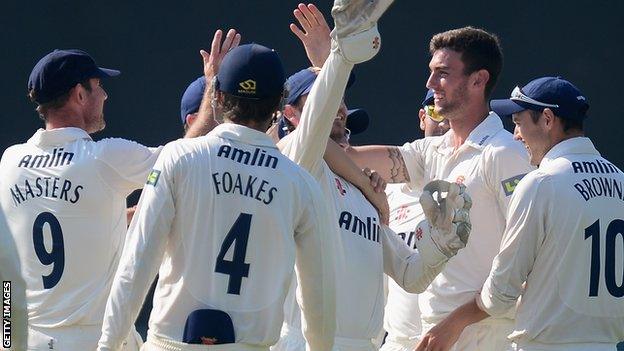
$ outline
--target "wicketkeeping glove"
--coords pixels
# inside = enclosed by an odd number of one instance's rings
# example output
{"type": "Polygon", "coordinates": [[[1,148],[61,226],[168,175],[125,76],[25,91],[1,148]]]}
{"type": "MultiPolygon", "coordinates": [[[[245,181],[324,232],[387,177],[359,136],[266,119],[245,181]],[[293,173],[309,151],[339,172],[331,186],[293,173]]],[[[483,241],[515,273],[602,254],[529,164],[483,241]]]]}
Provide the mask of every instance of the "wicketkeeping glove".
{"type": "Polygon", "coordinates": [[[367,61],[376,55],[380,48],[381,44],[381,40],[377,25],[377,21],[392,3],[395,0],[335,0],[331,12],[334,19],[335,27],[331,32],[332,40],[332,50],[339,50],[346,61],[355,64],[367,61]]]}
{"type": "Polygon", "coordinates": [[[417,242],[419,250],[423,256],[427,256],[427,250],[434,249],[431,244],[448,259],[456,254],[458,250],[465,247],[471,230],[469,211],[472,204],[471,198],[465,191],[465,185],[453,183],[441,180],[434,180],[426,185],[420,198],[420,203],[426,218],[426,223],[421,223],[420,227],[424,232],[417,242]],[[437,194],[434,200],[433,194],[437,194]]]}

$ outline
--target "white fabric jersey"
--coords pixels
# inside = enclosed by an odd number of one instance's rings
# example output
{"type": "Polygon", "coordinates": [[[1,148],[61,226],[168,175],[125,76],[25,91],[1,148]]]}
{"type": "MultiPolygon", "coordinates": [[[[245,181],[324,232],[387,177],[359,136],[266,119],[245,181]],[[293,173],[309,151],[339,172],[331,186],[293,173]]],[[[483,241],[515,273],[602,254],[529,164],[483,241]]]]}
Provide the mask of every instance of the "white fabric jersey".
{"type": "MultiPolygon", "coordinates": [[[[372,346],[371,339],[375,338],[382,327],[384,300],[383,275],[384,271],[407,289],[416,290],[426,285],[438,273],[424,264],[417,252],[410,250],[400,238],[385,227],[380,227],[377,211],[356,187],[332,172],[323,159],[327,141],[347,82],[352,65],[345,62],[339,54],[332,52],[320,72],[308,97],[297,129],[282,140],[279,145],[283,153],[308,170],[318,180],[324,193],[330,200],[331,218],[336,224],[330,234],[336,245],[336,314],[337,318],[336,333],[336,343],[344,339],[368,340],[368,347],[372,346]]],[[[297,330],[299,317],[295,309],[287,307],[286,321],[291,330],[297,330]]]]}
{"type": "Polygon", "coordinates": [[[218,126],[206,136],[194,139],[182,139],[166,145],[150,176],[129,231],[128,238],[107,305],[99,350],[117,350],[128,328],[134,320],[159,266],[159,277],[150,318],[150,335],[177,342],[183,341],[184,325],[190,313],[199,309],[217,309],[228,313],[233,322],[235,342],[267,347],[277,342],[283,319],[283,304],[293,274],[296,260],[308,333],[308,341],[313,349],[330,350],[335,329],[333,258],[330,253],[334,250],[328,234],[331,223],[318,185],[310,175],[280,153],[271,139],[265,134],[243,126],[227,123],[218,126]]]}
{"type": "Polygon", "coordinates": [[[411,189],[422,189],[425,184],[434,179],[441,179],[464,184],[473,201],[473,205],[470,211],[472,230],[467,246],[451,259],[442,272],[419,298],[419,304],[423,320],[431,324],[436,324],[449,313],[474,297],[480,290],[490,270],[493,258],[497,254],[505,224],[505,215],[510,197],[517,182],[527,173],[533,169],[529,164],[527,153],[520,142],[513,140],[513,136],[503,128],[502,120],[493,112],[472,131],[462,146],[455,151],[452,143],[453,131],[451,130],[442,136],[424,138],[404,145],[400,149],[411,179],[411,189]]]}
{"type": "Polygon", "coordinates": [[[25,282],[29,321],[32,326],[49,328],[76,325],[92,325],[101,324],[106,301],[121,252],[127,226],[126,211],[126,198],[133,190],[141,188],[157,157],[157,152],[134,142],[121,139],[106,139],[94,142],[84,130],[76,128],[61,128],[49,130],[39,130],[24,144],[15,145],[5,150],[0,163],[0,201],[18,250],[25,282]]]}
{"type": "Polygon", "coordinates": [[[498,315],[513,307],[518,296],[523,295],[517,312],[515,332],[510,336],[521,346],[535,342],[553,345],[561,344],[560,350],[568,350],[566,343],[609,343],[613,345],[624,338],[624,283],[622,273],[624,269],[624,174],[610,162],[601,157],[588,138],[578,137],[559,142],[545,156],[537,170],[530,173],[519,183],[512,197],[508,213],[508,222],[501,248],[481,293],[480,303],[489,314],[498,315]],[[526,280],[526,290],[522,291],[522,285],[526,280]]]}
{"type": "MultiPolygon", "coordinates": [[[[419,340],[421,333],[420,311],[418,303],[418,295],[407,292],[392,280],[388,278],[388,294],[384,316],[384,328],[388,333],[388,338],[419,340]]],[[[386,190],[390,211],[389,228],[396,232],[412,249],[416,249],[416,238],[418,225],[425,217],[419,202],[420,190],[412,191],[404,184],[388,184],[386,190]]]]}

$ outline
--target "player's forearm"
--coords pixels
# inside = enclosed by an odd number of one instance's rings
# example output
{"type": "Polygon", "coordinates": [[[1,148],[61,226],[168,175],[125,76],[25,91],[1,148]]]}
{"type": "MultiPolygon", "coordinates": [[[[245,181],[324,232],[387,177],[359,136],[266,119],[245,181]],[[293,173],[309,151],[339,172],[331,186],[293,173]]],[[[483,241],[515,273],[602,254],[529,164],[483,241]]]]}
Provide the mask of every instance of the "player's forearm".
{"type": "Polygon", "coordinates": [[[409,174],[402,156],[397,146],[373,145],[364,146],[348,147],[345,150],[350,159],[360,168],[369,168],[376,171],[385,179],[391,183],[401,183],[410,181],[409,174]]]}
{"type": "Polygon", "coordinates": [[[215,118],[211,104],[211,100],[213,99],[214,89],[212,82],[206,82],[206,88],[200,106],[196,120],[191,124],[185,134],[184,138],[193,138],[205,135],[207,134],[219,124],[215,119],[215,118]]]}
{"type": "Polygon", "coordinates": [[[319,165],[325,152],[325,143],[319,143],[319,140],[328,140],[336,114],[340,106],[349,75],[353,65],[348,63],[338,54],[332,52],[316,79],[304,106],[299,124],[293,134],[294,140],[290,141],[297,147],[294,155],[288,155],[292,160],[304,168],[310,171],[319,165]]]}
{"type": "Polygon", "coordinates": [[[443,269],[448,259],[445,255],[431,247],[421,248],[417,251],[410,248],[392,230],[385,226],[381,226],[383,256],[384,260],[384,272],[406,291],[412,293],[422,293],[431,283],[443,269]],[[426,253],[422,250],[428,250],[426,253]]]}
{"type": "Polygon", "coordinates": [[[337,143],[330,139],[329,138],[324,156],[324,159],[333,172],[339,175],[357,187],[363,192],[369,191],[373,190],[369,179],[362,171],[346,154],[344,150],[337,143]]]}

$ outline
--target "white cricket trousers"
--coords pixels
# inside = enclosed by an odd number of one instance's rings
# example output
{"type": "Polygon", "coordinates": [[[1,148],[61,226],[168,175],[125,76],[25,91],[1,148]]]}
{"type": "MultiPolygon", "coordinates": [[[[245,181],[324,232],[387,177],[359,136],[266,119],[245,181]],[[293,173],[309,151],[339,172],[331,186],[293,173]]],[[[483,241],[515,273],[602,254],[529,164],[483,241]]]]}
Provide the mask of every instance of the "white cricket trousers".
{"type": "MultiPolygon", "coordinates": [[[[301,330],[284,324],[281,331],[281,335],[278,343],[271,347],[271,351],[305,351],[305,341],[301,330]]],[[[336,336],[334,340],[334,345],[332,349],[334,351],[377,351],[378,349],[374,344],[372,339],[357,339],[340,337],[336,336]]]]}
{"type": "Polygon", "coordinates": [[[545,344],[533,342],[518,342],[518,351],[616,351],[616,344],[602,343],[572,343],[550,344],[545,344]]]}
{"type": "Polygon", "coordinates": [[[265,346],[261,346],[239,343],[214,345],[210,345],[188,344],[168,339],[158,337],[148,332],[147,340],[141,349],[141,351],[268,351],[269,347],[265,346]]]}
{"type": "MultiPolygon", "coordinates": [[[[101,335],[101,325],[92,325],[90,326],[78,326],[51,328],[42,328],[29,326],[28,331],[28,351],[47,351],[51,350],[62,351],[93,350],[97,350],[97,345],[101,335]]],[[[122,348],[123,351],[139,351],[142,344],[142,339],[133,326],[131,331],[122,348]]]]}
{"type": "MultiPolygon", "coordinates": [[[[464,329],[455,345],[448,351],[512,351],[516,350],[511,341],[507,337],[514,329],[514,321],[509,319],[498,319],[488,318],[478,323],[472,324],[464,329]]],[[[422,321],[422,337],[435,325],[422,321]]]]}
{"type": "Polygon", "coordinates": [[[420,339],[419,337],[410,338],[400,337],[394,336],[389,333],[386,338],[385,342],[381,347],[380,351],[411,351],[415,350],[416,346],[417,346],[420,339]]]}

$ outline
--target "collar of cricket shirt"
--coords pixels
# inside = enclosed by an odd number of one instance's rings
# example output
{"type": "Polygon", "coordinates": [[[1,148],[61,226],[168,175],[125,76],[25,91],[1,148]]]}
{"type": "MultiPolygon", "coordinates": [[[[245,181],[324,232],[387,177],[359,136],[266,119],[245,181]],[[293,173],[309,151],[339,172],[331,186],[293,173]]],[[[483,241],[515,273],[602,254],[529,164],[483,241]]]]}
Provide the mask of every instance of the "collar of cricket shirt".
{"type": "Polygon", "coordinates": [[[64,128],[59,128],[47,130],[43,129],[39,129],[27,142],[28,143],[38,145],[59,145],[76,140],[83,139],[92,140],[88,133],[84,130],[80,128],[72,127],[68,127],[64,128]]]}
{"type": "Polygon", "coordinates": [[[222,123],[213,129],[212,133],[220,137],[227,139],[237,140],[251,145],[267,147],[277,148],[273,140],[267,134],[248,127],[231,123],[222,123]]]}
{"type": "Polygon", "coordinates": [[[501,120],[499,116],[494,112],[490,112],[488,116],[474,129],[473,129],[464,143],[468,145],[481,150],[488,144],[494,135],[504,128],[501,120]]]}
{"type": "Polygon", "coordinates": [[[588,137],[574,137],[560,142],[550,149],[543,158],[540,164],[540,168],[557,159],[565,155],[576,154],[593,154],[600,157],[600,154],[588,137]]]}
{"type": "MultiPolygon", "coordinates": [[[[490,114],[474,129],[470,133],[464,144],[477,149],[482,150],[488,143],[495,134],[504,128],[500,118],[495,112],[490,112],[490,114]]],[[[451,128],[449,131],[431,142],[434,147],[441,153],[450,153],[454,150],[453,143],[453,132],[451,128]]]]}

